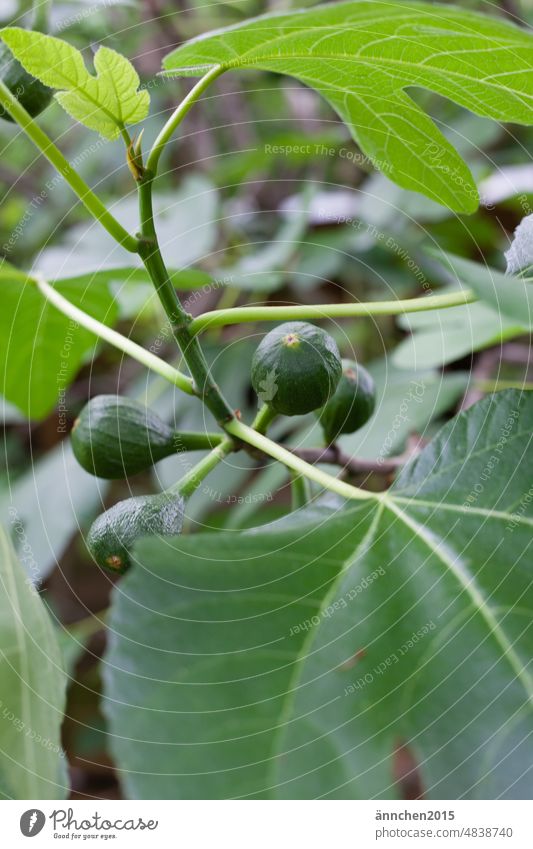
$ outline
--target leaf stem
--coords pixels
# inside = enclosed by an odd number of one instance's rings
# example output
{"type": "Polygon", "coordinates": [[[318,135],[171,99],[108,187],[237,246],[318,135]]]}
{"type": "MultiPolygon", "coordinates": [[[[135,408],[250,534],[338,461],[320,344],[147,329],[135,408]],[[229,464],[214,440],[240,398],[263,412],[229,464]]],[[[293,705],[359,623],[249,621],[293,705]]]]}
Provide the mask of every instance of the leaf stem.
{"type": "Polygon", "coordinates": [[[180,494],[185,498],[189,497],[193,494],[204,479],[229,453],[234,450],[234,441],[229,437],[224,437],[220,443],[194,466],[174,485],[166,491],[180,494]]]}
{"type": "Polygon", "coordinates": [[[207,328],[245,322],[337,318],[379,315],[392,315],[441,309],[468,304],[477,300],[476,294],[467,289],[457,292],[416,298],[369,302],[314,305],[254,306],[233,308],[229,310],[214,310],[200,315],[191,321],[190,332],[196,335],[207,328]]]}
{"type": "Polygon", "coordinates": [[[69,185],[92,216],[109,232],[111,236],[127,250],[133,253],[138,251],[138,240],[128,232],[109,211],[76,171],[57,147],[14,96],[0,79],[0,103],[69,185]]]}
{"type": "Polygon", "coordinates": [[[359,500],[379,499],[380,495],[362,490],[344,482],[320,470],[297,457],[291,452],[243,423],[234,419],[226,424],[225,428],[227,432],[236,438],[251,445],[282,463],[293,471],[314,481],[321,486],[337,493],[345,498],[359,500]]]}
{"type": "Polygon", "coordinates": [[[207,88],[224,70],[221,66],[217,65],[202,77],[194,86],[172,114],[158,135],[149,154],[145,167],[155,175],[157,172],[159,161],[165,147],[175,130],[193,105],[207,88]]]}
{"type": "Polygon", "coordinates": [[[195,395],[192,380],[153,354],[121,334],[90,316],[65,298],[44,279],[37,275],[29,279],[35,284],[46,299],[65,315],[88,330],[139,362],[149,369],[157,373],[189,395],[195,395]]]}

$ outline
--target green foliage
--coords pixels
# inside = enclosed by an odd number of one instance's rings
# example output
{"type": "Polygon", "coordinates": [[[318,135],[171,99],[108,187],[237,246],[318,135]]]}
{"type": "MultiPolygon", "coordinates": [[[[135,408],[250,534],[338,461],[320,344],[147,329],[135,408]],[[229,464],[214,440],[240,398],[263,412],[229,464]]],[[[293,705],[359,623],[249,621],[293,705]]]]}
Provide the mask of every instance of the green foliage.
{"type": "Polygon", "coordinates": [[[478,193],[469,169],[447,139],[404,89],[415,86],[441,94],[475,113],[501,121],[530,124],[533,104],[531,57],[533,38],[528,32],[503,22],[452,7],[421,3],[349,0],[291,14],[267,15],[198,38],[176,49],[163,60],[167,76],[199,75],[218,65],[222,69],[255,68],[292,75],[321,93],[347,124],[358,144],[374,165],[403,187],[417,191],[457,211],[471,213],[478,207],[478,193]],[[498,57],[497,73],[494,69],[494,55],[498,57]]]}
{"type": "MultiPolygon", "coordinates": [[[[26,277],[18,272],[14,274],[5,263],[1,273],[2,296],[2,309],[0,315],[0,357],[4,369],[3,394],[30,418],[42,418],[52,410],[61,391],[66,389],[75,376],[85,356],[94,346],[96,340],[94,335],[61,313],[44,299],[32,282],[23,282],[26,277]]],[[[74,304],[106,324],[111,325],[116,321],[116,305],[106,285],[88,288],[83,281],[58,282],[54,287],[74,304]]]]}
{"type": "Polygon", "coordinates": [[[441,259],[452,271],[463,285],[472,289],[478,297],[493,309],[494,321],[499,315],[508,326],[512,321],[517,329],[518,334],[526,332],[533,327],[533,277],[520,277],[510,274],[504,274],[495,269],[455,256],[447,255],[441,259]]]}
{"type": "Polygon", "coordinates": [[[303,209],[292,215],[280,226],[278,232],[269,240],[267,245],[253,245],[253,253],[243,257],[227,268],[220,270],[219,274],[222,278],[226,276],[231,286],[244,291],[250,290],[264,293],[277,290],[282,287],[285,281],[286,274],[285,270],[293,258],[307,227],[308,211],[304,203],[303,209]]]}
{"type": "Polygon", "coordinates": [[[150,100],[147,90],[138,91],[139,77],[129,60],[107,47],[100,47],[94,56],[95,77],[88,72],[81,53],[66,41],[37,32],[25,30],[17,27],[9,27],[0,31],[0,36],[26,71],[49,87],[57,90],[55,97],[65,110],[76,120],[110,140],[117,138],[124,127],[142,121],[148,113],[150,100]]]}
{"type": "Polygon", "coordinates": [[[519,760],[509,757],[523,729],[530,726],[533,686],[527,665],[533,646],[527,622],[533,606],[528,553],[533,523],[529,473],[523,460],[532,434],[533,397],[512,391],[489,397],[448,424],[400,476],[390,493],[373,502],[341,510],[317,505],[270,526],[239,534],[198,535],[160,542],[146,539],[134,549],[140,567],[131,571],[114,598],[105,676],[106,710],[116,757],[130,798],[202,798],[265,797],[394,798],[391,757],[398,737],[412,742],[428,798],[492,798],[501,793],[527,798],[528,784],[519,760]]]}
{"type": "MultiPolygon", "coordinates": [[[[178,189],[172,192],[154,193],[153,204],[158,235],[165,248],[165,257],[173,285],[182,290],[200,287],[213,283],[212,275],[187,267],[207,255],[216,246],[217,232],[216,222],[220,215],[218,193],[207,178],[199,174],[191,174],[182,180],[178,189]]],[[[99,286],[100,281],[128,284],[150,279],[138,256],[127,252],[93,221],[84,221],[69,228],[62,236],[60,242],[46,247],[39,257],[39,268],[49,280],[84,276],[92,288],[99,286]],[[95,268],[95,256],[99,260],[95,268]]],[[[122,198],[113,204],[113,212],[123,225],[134,233],[139,227],[138,199],[132,195],[122,198]]]]}
{"type": "Polygon", "coordinates": [[[31,582],[38,583],[46,578],[56,567],[75,533],[94,516],[106,493],[106,484],[87,474],[76,461],[68,442],[61,442],[53,449],[32,462],[31,466],[16,480],[10,478],[10,487],[0,496],[0,521],[5,524],[14,515],[20,521],[24,534],[14,540],[16,549],[22,555],[25,546],[29,546],[31,557],[22,561],[31,582]]]}
{"type": "MultiPolygon", "coordinates": [[[[117,267],[113,265],[108,268],[102,268],[84,273],[69,275],[60,275],[57,281],[82,283],[95,286],[102,284],[124,284],[149,283],[149,276],[144,268],[130,267],[117,267]]],[[[189,291],[195,289],[214,285],[212,275],[199,269],[189,268],[185,270],[177,270],[169,269],[169,276],[175,289],[189,291]]]]}
{"type": "MultiPolygon", "coordinates": [[[[63,796],[68,786],[59,741],[66,672],[80,676],[68,704],[84,716],[66,717],[65,746],[76,757],[71,725],[83,727],[93,764],[96,747],[106,749],[124,779],[121,791],[133,798],[397,798],[406,790],[395,783],[397,742],[406,741],[426,799],[528,797],[533,697],[531,556],[533,505],[528,455],[533,429],[533,396],[522,390],[490,395],[437,430],[439,419],[493,385],[492,376],[444,367],[489,345],[502,355],[497,378],[526,387],[524,345],[498,346],[531,330],[532,216],[524,218],[507,253],[507,275],[454,254],[498,261],[502,225],[527,207],[523,197],[501,217],[483,212],[468,224],[454,213],[476,210],[478,176],[484,199],[510,197],[508,183],[525,144],[494,121],[533,124],[532,35],[524,29],[449,5],[395,0],[350,0],[292,13],[292,0],[281,14],[270,14],[182,43],[207,25],[201,4],[175,21],[178,48],[165,59],[165,77],[203,75],[159,131],[156,115],[168,108],[167,95],[154,88],[155,115],[145,123],[154,147],[145,155],[126,127],[147,118],[149,100],[130,61],[106,46],[97,50],[91,74],[79,50],[59,39],[12,27],[0,31],[0,51],[24,83],[13,91],[34,115],[40,110],[26,95],[51,90],[69,115],[109,140],[121,135],[125,145],[87,144],[87,132],[78,126],[66,158],[45,131],[60,139],[71,122],[59,112],[29,121],[4,89],[0,97],[19,117],[24,134],[6,126],[2,179],[16,176],[0,207],[3,252],[32,273],[1,263],[4,446],[16,459],[0,464],[0,510],[22,562],[1,530],[0,689],[0,794],[17,798],[63,796]],[[108,604],[109,575],[124,576],[104,614],[53,630],[35,587],[59,559],[66,580],[49,582],[50,609],[64,610],[61,586],[73,586],[91,611],[108,604]],[[221,72],[253,68],[266,72],[258,91],[234,91],[203,100],[204,120],[180,133],[169,170],[159,172],[163,152],[190,109],[221,72]],[[45,197],[55,226],[71,209],[70,189],[95,220],[80,220],[49,244],[50,220],[28,222],[45,197]],[[109,734],[103,735],[98,660],[87,643],[103,623],[109,621],[103,702],[109,734]],[[45,169],[28,169],[28,138],[59,174],[38,194],[45,169]],[[334,122],[302,88],[279,80],[286,74],[320,92],[349,127],[334,122]],[[120,351],[120,369],[107,353],[87,375],[96,335],[120,351]],[[328,329],[293,320],[255,338],[278,315],[329,320],[328,329]],[[52,419],[31,428],[31,452],[19,410],[33,419],[46,417],[58,402],[59,428],[52,419]],[[122,368],[124,354],[159,376],[149,381],[122,368]],[[136,495],[127,476],[139,473],[149,495],[136,495]],[[221,430],[206,433],[206,413],[211,413],[221,430]],[[86,529],[92,569],[77,529],[86,529]],[[266,404],[250,427],[257,400],[250,388],[266,404]],[[59,441],[80,409],[70,440],[59,441]],[[293,127],[279,117],[292,108],[293,127]],[[114,505],[93,521],[106,499],[114,505]],[[80,382],[64,395],[81,366],[80,382]]],[[[128,55],[140,55],[139,26],[106,31],[104,2],[96,23],[73,24],[76,43],[118,42],[128,55]]],[[[223,23],[238,20],[242,12],[225,3],[214,14],[223,23]]]]}
{"type": "MultiPolygon", "coordinates": [[[[0,526],[0,583],[3,601],[0,619],[0,747],[2,754],[0,765],[0,788],[5,797],[19,799],[64,799],[68,793],[68,778],[61,745],[60,731],[65,703],[66,676],[63,671],[59,647],[49,615],[37,593],[27,580],[5,530],[0,526]]],[[[15,533],[20,526],[15,517],[13,526],[15,533]]]]}
{"type": "Polygon", "coordinates": [[[420,313],[402,316],[399,321],[400,326],[411,334],[396,347],[391,358],[397,366],[408,369],[432,368],[448,364],[467,356],[472,352],[512,339],[523,334],[527,329],[527,313],[518,318],[508,317],[503,310],[499,312],[486,302],[476,302],[440,311],[420,313]]]}

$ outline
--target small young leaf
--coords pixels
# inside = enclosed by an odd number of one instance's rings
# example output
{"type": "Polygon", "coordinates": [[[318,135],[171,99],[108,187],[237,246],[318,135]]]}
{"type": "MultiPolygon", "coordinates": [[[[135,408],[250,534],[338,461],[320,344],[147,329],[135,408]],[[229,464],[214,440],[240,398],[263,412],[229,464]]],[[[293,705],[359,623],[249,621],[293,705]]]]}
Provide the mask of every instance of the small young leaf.
{"type": "Polygon", "coordinates": [[[139,77],[129,60],[107,47],[100,47],[94,57],[94,66],[98,76],[91,75],[86,68],[82,54],[75,48],[63,40],[37,32],[11,27],[0,31],[1,36],[16,58],[28,72],[45,84],[57,90],[56,98],[67,112],[75,119],[109,139],[116,139],[123,127],[143,120],[148,112],[150,99],[147,90],[138,91],[139,77]]]}
{"type": "Polygon", "coordinates": [[[477,190],[470,171],[459,154],[405,90],[414,86],[438,93],[481,116],[525,124],[532,124],[533,35],[505,22],[449,6],[417,2],[394,2],[390,0],[334,2],[301,12],[267,15],[192,40],[169,54],[163,62],[167,76],[197,76],[218,65],[223,70],[252,67],[293,76],[320,92],[348,125],[356,141],[375,166],[405,188],[415,190],[459,212],[474,212],[478,204],[477,190]]]}

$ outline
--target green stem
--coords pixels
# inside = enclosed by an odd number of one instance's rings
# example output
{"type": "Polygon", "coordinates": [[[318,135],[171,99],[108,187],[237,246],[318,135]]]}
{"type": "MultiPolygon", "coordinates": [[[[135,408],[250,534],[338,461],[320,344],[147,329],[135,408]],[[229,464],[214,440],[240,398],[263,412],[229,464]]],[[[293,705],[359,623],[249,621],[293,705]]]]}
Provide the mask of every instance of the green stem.
{"type": "Polygon", "coordinates": [[[154,220],[152,200],[153,174],[147,169],[138,185],[141,223],[141,238],[139,244],[139,253],[149,274],[168,318],[172,332],[186,362],[195,383],[196,392],[221,426],[233,418],[233,410],[220,391],[212,377],[198,340],[192,336],[189,329],[191,317],[184,309],[178,297],[167,270],[160,250],[154,220]]]}
{"type": "Polygon", "coordinates": [[[106,621],[108,614],[108,608],[104,610],[91,614],[85,618],[69,625],[61,625],[65,632],[78,639],[82,640],[86,640],[106,627],[106,621]]]}
{"type": "Polygon", "coordinates": [[[192,318],[184,309],[172,284],[161,253],[154,222],[152,193],[153,183],[161,155],[171,135],[192,106],[214,79],[222,73],[222,68],[216,66],[209,71],[193,88],[171,116],[159,134],[147,159],[146,166],[138,183],[141,226],[141,238],[139,246],[139,252],[152,280],[170,323],[173,334],[187,364],[194,381],[197,393],[222,427],[235,416],[233,410],[210,375],[210,371],[199,343],[190,332],[189,328],[192,318]]]}
{"type": "Polygon", "coordinates": [[[218,65],[213,68],[199,80],[184,99],[178,106],[159,133],[150,152],[146,164],[147,169],[155,175],[157,171],[160,157],[163,152],[165,147],[175,130],[193,105],[212,82],[222,73],[224,69],[218,65]]]}
{"type": "Polygon", "coordinates": [[[337,318],[380,315],[391,315],[440,309],[468,304],[478,299],[472,291],[464,289],[459,292],[410,299],[340,304],[236,307],[230,310],[214,310],[196,317],[191,323],[190,328],[191,333],[196,334],[210,327],[248,322],[285,320],[337,318]]]}
{"type": "Polygon", "coordinates": [[[188,498],[193,494],[204,479],[234,448],[234,443],[231,438],[226,437],[207,455],[192,468],[174,485],[167,491],[181,494],[184,498],[188,498]]]}
{"type": "Polygon", "coordinates": [[[484,380],[478,379],[480,380],[474,380],[474,386],[484,392],[496,392],[505,389],[516,389],[526,391],[533,391],[533,383],[516,380],[484,380]]]}
{"type": "Polygon", "coordinates": [[[115,218],[75,170],[61,152],[32,118],[0,79],[0,103],[20,126],[35,145],[54,167],[70,186],[92,216],[109,232],[111,236],[127,250],[134,253],[138,251],[138,242],[115,218]]]}
{"type": "Polygon", "coordinates": [[[35,284],[47,300],[66,316],[139,362],[149,369],[157,373],[191,396],[195,393],[191,379],[139,345],[95,319],[74,305],[64,297],[46,281],[37,275],[31,282],[35,284]]]}
{"type": "Polygon", "coordinates": [[[51,0],[34,0],[33,9],[32,29],[43,33],[47,33],[49,28],[49,20],[51,8],[51,0]]]}
{"type": "Polygon", "coordinates": [[[214,433],[204,433],[194,432],[176,431],[174,435],[174,441],[177,452],[187,451],[191,451],[214,448],[222,443],[225,438],[222,434],[214,433]]]}
{"type": "Polygon", "coordinates": [[[320,470],[297,457],[289,451],[248,426],[234,419],[225,426],[226,431],[238,439],[249,444],[282,463],[293,471],[314,481],[323,487],[335,492],[348,499],[366,500],[379,498],[379,494],[365,491],[348,484],[320,470]]]}
{"type": "Polygon", "coordinates": [[[306,506],[309,503],[311,494],[308,479],[296,473],[293,473],[291,477],[292,510],[296,510],[306,506]]]}
{"type": "Polygon", "coordinates": [[[258,412],[251,426],[255,430],[261,434],[265,434],[270,424],[278,415],[276,411],[268,404],[264,404],[258,412]]]}

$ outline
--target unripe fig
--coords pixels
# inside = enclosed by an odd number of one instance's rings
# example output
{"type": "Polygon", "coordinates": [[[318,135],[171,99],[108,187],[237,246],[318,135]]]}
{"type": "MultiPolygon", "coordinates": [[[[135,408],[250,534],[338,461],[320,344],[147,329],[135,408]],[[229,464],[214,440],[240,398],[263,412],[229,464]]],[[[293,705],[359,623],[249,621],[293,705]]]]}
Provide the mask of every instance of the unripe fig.
{"type": "Polygon", "coordinates": [[[72,447],[77,460],[86,471],[104,479],[120,479],[148,469],[160,460],[176,452],[176,433],[155,414],[139,403],[129,398],[112,395],[100,395],[90,400],[75,421],[71,434],[72,447]]]}
{"type": "Polygon", "coordinates": [[[318,415],[323,429],[326,442],[331,445],[342,433],[352,433],[364,426],[373,413],[375,406],[375,387],[373,379],[366,369],[352,360],[342,359],[342,375],[335,392],[318,415]]]}
{"type": "Polygon", "coordinates": [[[305,322],[287,322],[275,328],[265,336],[255,352],[252,363],[252,384],[258,396],[276,412],[288,416],[305,414],[324,405],[335,391],[342,372],[340,355],[335,341],[327,332],[316,326],[305,322]]]}
{"type": "Polygon", "coordinates": [[[184,509],[184,501],[183,496],[167,492],[157,494],[132,497],[118,503],[97,518],[91,527],[86,539],[87,546],[98,565],[117,574],[125,572],[131,566],[131,550],[138,539],[145,536],[171,536],[179,534],[182,528],[184,509]]]}

